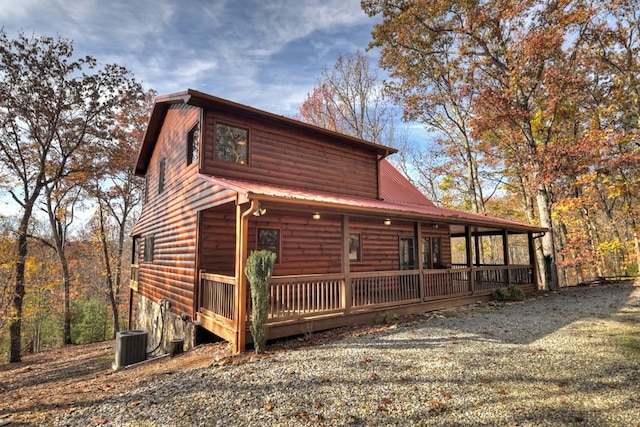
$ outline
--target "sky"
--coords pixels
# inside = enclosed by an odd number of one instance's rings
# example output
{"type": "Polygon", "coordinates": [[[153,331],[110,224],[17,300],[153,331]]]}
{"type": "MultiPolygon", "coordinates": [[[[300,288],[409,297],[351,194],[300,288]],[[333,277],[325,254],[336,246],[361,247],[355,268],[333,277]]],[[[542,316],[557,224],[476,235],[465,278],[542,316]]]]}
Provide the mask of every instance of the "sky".
{"type": "MultiPolygon", "coordinates": [[[[321,75],[323,67],[331,68],[339,55],[367,49],[376,18],[369,18],[360,7],[361,0],[46,0],[0,0],[0,25],[11,39],[22,33],[27,35],[61,37],[73,40],[75,57],[90,55],[103,64],[117,63],[129,69],[146,90],[153,89],[160,95],[193,89],[273,113],[288,116],[294,115],[321,75]]],[[[15,214],[20,210],[8,197],[0,196],[0,213],[15,214]]],[[[406,124],[409,139],[421,140],[425,135],[423,127],[415,124],[406,124]]],[[[364,52],[369,56],[371,65],[377,67],[380,52],[374,49],[364,52]]],[[[379,69],[380,77],[386,74],[379,69]]]]}
{"type": "MultiPolygon", "coordinates": [[[[293,115],[321,75],[322,67],[331,67],[339,55],[366,48],[371,38],[370,34],[375,21],[361,10],[359,0],[193,0],[171,1],[143,0],[0,0],[0,24],[11,38],[20,33],[63,37],[73,40],[76,55],[93,55],[101,64],[117,63],[128,68],[146,89],[154,89],[160,94],[179,92],[190,88],[278,114],[293,115]]],[[[378,52],[370,51],[371,63],[377,64],[378,52]]]]}

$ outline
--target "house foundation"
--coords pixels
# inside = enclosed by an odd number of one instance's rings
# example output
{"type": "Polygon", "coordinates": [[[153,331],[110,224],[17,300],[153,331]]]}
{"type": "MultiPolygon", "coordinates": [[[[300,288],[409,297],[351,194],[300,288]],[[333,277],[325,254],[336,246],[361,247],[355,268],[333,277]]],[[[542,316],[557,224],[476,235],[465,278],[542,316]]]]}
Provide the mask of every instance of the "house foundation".
{"type": "Polygon", "coordinates": [[[195,337],[196,331],[196,327],[188,315],[179,316],[171,311],[171,301],[166,299],[162,299],[154,301],[138,293],[136,300],[136,312],[134,328],[148,331],[149,335],[147,353],[151,356],[156,356],[168,353],[172,342],[183,340],[183,349],[188,350],[195,346],[196,341],[195,337]]]}

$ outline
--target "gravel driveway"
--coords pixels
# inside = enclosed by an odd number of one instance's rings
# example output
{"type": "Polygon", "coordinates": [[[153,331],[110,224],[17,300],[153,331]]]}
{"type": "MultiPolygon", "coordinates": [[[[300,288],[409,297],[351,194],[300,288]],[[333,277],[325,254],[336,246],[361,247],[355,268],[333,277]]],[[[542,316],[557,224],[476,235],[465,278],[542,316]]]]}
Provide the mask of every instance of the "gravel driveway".
{"type": "Polygon", "coordinates": [[[171,426],[287,426],[310,425],[373,426],[640,426],[640,290],[630,282],[610,285],[572,288],[523,302],[504,305],[479,304],[469,308],[426,314],[410,324],[390,328],[382,332],[295,350],[274,352],[253,362],[235,366],[231,364],[165,376],[154,384],[73,412],[54,421],[55,425],[171,426]]]}

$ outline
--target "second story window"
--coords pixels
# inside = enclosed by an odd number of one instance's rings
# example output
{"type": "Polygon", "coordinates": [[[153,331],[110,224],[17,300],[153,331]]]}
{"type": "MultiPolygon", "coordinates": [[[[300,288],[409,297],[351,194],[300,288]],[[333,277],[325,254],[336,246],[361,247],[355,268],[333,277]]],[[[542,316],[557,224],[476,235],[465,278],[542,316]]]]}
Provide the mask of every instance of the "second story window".
{"type": "Polygon", "coordinates": [[[158,192],[159,194],[163,192],[165,187],[165,173],[166,161],[164,158],[160,160],[159,165],[159,175],[158,192]]]}
{"type": "Polygon", "coordinates": [[[187,136],[187,165],[194,163],[198,163],[199,145],[199,123],[197,123],[189,132],[187,136]]]}
{"type": "Polygon", "coordinates": [[[249,130],[223,124],[216,124],[215,156],[215,160],[241,164],[248,164],[248,144],[249,130]]]}

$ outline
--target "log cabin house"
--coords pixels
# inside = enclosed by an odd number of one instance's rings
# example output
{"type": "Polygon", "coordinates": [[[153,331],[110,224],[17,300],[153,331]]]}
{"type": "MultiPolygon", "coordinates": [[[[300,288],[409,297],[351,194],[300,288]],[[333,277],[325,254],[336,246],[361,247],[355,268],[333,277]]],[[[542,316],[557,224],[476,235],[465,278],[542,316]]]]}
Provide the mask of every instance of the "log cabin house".
{"type": "Polygon", "coordinates": [[[136,162],[136,175],[145,178],[145,204],[132,232],[134,243],[130,294],[135,326],[149,331],[158,340],[185,339],[186,347],[194,346],[197,328],[203,328],[230,342],[238,353],[252,340],[247,328],[251,320],[250,296],[244,272],[248,252],[266,248],[278,254],[270,289],[269,338],[277,338],[368,321],[395,314],[414,313],[491,299],[492,290],[512,283],[529,292],[537,289],[533,240],[544,228],[437,207],[404,178],[386,159],[397,150],[191,90],[179,93],[157,97],[136,162]],[[481,244],[489,236],[498,243],[497,261],[484,262],[481,244]],[[525,253],[514,263],[514,241],[525,253]],[[463,256],[455,262],[452,257],[453,244],[463,256]]]}

